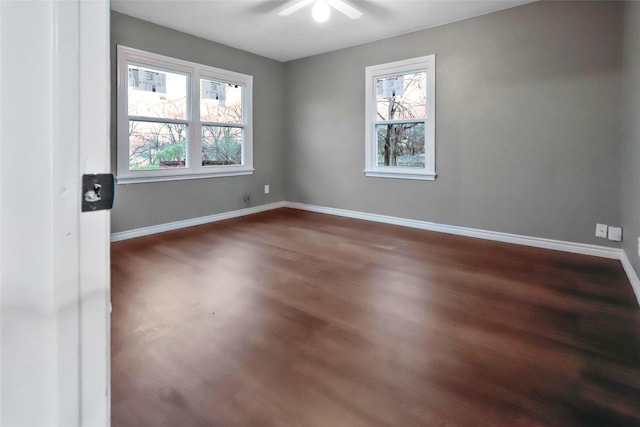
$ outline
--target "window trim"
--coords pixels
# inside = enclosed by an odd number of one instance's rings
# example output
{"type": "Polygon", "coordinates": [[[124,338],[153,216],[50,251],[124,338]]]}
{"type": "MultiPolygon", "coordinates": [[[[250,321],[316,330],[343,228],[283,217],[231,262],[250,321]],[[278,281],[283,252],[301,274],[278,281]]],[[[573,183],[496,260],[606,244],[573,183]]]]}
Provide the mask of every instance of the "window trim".
{"type": "Polygon", "coordinates": [[[117,50],[117,99],[116,112],[117,116],[116,145],[116,182],[120,184],[181,180],[230,176],[250,175],[254,173],[253,159],[253,76],[205,65],[118,45],[117,50]],[[176,73],[187,74],[189,82],[186,120],[159,119],[160,122],[187,122],[189,128],[185,168],[153,170],[129,170],[129,145],[128,82],[128,67],[130,63],[145,67],[153,67],[176,73]],[[202,166],[202,124],[210,124],[200,120],[200,79],[212,79],[243,86],[242,122],[238,127],[243,127],[242,165],[202,166]]]}
{"type": "MultiPolygon", "coordinates": [[[[368,177],[378,177],[423,180],[435,180],[437,176],[435,166],[435,54],[365,67],[365,96],[366,100],[365,111],[365,165],[364,174],[368,177]],[[427,83],[426,88],[427,115],[424,120],[425,128],[425,168],[414,168],[387,166],[377,166],[377,142],[375,126],[378,121],[376,117],[377,106],[376,87],[376,80],[382,77],[388,77],[417,71],[426,72],[427,83]]],[[[421,120],[408,120],[414,122],[421,120]]],[[[401,122],[407,120],[397,120],[401,122]]]]}

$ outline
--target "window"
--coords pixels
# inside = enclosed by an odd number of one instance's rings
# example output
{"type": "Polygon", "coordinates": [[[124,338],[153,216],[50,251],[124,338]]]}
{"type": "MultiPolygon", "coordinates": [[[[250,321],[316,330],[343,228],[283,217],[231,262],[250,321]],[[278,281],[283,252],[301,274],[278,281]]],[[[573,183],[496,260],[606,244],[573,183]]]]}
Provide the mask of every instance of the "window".
{"type": "Polygon", "coordinates": [[[252,151],[252,76],[237,73],[145,52],[118,45],[117,183],[129,183],[200,178],[235,175],[245,175],[253,173],[252,151]]]}
{"type": "Polygon", "coordinates": [[[365,175],[375,177],[434,180],[436,176],[435,169],[435,54],[407,60],[366,67],[366,163],[365,175]]]}

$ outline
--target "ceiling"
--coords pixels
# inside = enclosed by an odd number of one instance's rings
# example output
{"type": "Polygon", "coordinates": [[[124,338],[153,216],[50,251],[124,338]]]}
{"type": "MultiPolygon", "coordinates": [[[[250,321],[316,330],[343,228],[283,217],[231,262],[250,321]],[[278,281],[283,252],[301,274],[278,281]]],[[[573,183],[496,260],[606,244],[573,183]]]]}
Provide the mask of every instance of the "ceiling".
{"type": "Polygon", "coordinates": [[[280,61],[287,61],[348,47],[493,12],[531,2],[526,0],[355,0],[350,2],[365,14],[359,19],[352,20],[333,9],[329,21],[322,24],[315,22],[311,16],[311,5],[289,16],[278,16],[279,12],[288,1],[257,0],[112,0],[111,5],[112,10],[197,36],[280,61]]]}

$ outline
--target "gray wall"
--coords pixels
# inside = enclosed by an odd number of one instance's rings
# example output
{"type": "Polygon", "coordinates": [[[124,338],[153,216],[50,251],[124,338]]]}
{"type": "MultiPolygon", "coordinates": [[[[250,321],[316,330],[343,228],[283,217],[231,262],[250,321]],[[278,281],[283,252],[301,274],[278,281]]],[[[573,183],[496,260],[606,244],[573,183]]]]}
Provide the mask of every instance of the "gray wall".
{"type": "MultiPolygon", "coordinates": [[[[112,12],[112,77],[115,82],[115,45],[119,44],[254,75],[254,175],[158,183],[119,185],[112,215],[112,232],[121,231],[246,208],[242,195],[249,191],[253,205],[285,200],[512,233],[586,243],[618,245],[593,236],[596,222],[625,226],[625,247],[637,270],[636,237],[640,234],[638,185],[639,127],[637,118],[640,111],[638,4],[628,3],[626,27],[623,2],[537,2],[512,9],[285,64],[112,12]],[[364,67],[431,53],[436,53],[437,80],[436,163],[438,178],[433,182],[364,177],[364,67]],[[623,30],[626,34],[627,82],[623,80],[623,30]],[[271,195],[263,195],[263,184],[271,184],[271,195]],[[623,115],[623,105],[629,106],[632,116],[623,115]],[[633,94],[623,103],[623,92],[633,94]]],[[[112,135],[115,171],[115,84],[113,88],[112,135]]]]}
{"type": "Polygon", "coordinates": [[[637,240],[640,235],[640,2],[626,2],[625,7],[625,38],[624,61],[625,71],[627,72],[626,103],[625,115],[627,132],[622,152],[622,189],[621,193],[622,211],[622,221],[624,228],[624,248],[637,273],[640,274],[640,261],[637,250],[637,240]]]}
{"type": "MultiPolygon", "coordinates": [[[[251,75],[254,77],[254,175],[141,184],[118,185],[112,215],[112,232],[116,232],[236,210],[246,207],[284,200],[284,167],[282,162],[284,146],[284,111],[285,64],[178,32],[121,14],[112,11],[111,21],[112,83],[116,81],[116,45],[121,44],[126,46],[251,75]],[[250,193],[252,200],[251,205],[244,204],[243,197],[244,193],[250,193]],[[270,184],[270,195],[264,195],[264,184],[270,184]]],[[[115,171],[116,83],[112,87],[112,167],[115,171]]]]}
{"type": "Polygon", "coordinates": [[[596,222],[620,225],[622,61],[623,4],[615,2],[537,2],[512,9],[364,45],[287,63],[289,132],[287,150],[286,200],[484,229],[584,243],[619,245],[593,236],[596,222]],[[429,182],[364,177],[364,68],[369,65],[436,53],[436,154],[437,181],[429,182]]]}

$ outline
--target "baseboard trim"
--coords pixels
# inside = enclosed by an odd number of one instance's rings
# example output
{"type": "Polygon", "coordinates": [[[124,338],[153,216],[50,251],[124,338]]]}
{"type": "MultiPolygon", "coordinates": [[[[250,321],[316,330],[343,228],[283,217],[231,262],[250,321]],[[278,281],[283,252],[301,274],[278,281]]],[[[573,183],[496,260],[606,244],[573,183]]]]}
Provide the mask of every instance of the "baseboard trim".
{"type": "Polygon", "coordinates": [[[310,205],[292,202],[285,202],[285,207],[371,221],[451,234],[470,237],[549,249],[620,260],[622,249],[578,243],[526,236],[458,226],[449,225],[417,220],[405,219],[396,217],[332,208],[310,205]]]}
{"type": "Polygon", "coordinates": [[[204,224],[253,214],[284,207],[363,220],[396,225],[425,230],[528,246],[620,260],[640,306],[640,280],[624,250],[616,248],[527,236],[430,222],[362,212],[293,202],[282,201],[264,205],[206,216],[119,232],[111,233],[111,241],[114,242],[204,224]]]}
{"type": "Polygon", "coordinates": [[[633,289],[640,306],[640,280],[627,255],[624,249],[621,253],[620,261],[621,262],[633,289]]]}
{"type": "Polygon", "coordinates": [[[114,242],[174,230],[214,222],[253,214],[270,210],[281,208],[285,206],[285,202],[277,202],[275,203],[267,204],[254,207],[237,210],[201,217],[185,220],[145,227],[111,234],[111,242],[114,242]]]}
{"type": "Polygon", "coordinates": [[[640,280],[628,258],[625,251],[621,249],[594,245],[527,236],[470,228],[388,216],[306,204],[294,202],[284,202],[285,207],[321,213],[390,224],[469,237],[477,238],[561,251],[620,260],[631,285],[639,305],[640,305],[640,280]]]}

